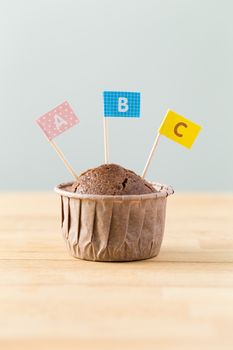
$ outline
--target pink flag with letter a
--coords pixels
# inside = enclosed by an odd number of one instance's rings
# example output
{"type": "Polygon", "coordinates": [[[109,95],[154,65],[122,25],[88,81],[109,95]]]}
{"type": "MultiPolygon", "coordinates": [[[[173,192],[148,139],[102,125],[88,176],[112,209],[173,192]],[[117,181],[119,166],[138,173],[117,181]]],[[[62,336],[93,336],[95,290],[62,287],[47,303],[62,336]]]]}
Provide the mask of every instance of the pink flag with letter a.
{"type": "Polygon", "coordinates": [[[37,123],[43,131],[48,139],[51,140],[55,137],[67,130],[80,122],[78,118],[75,114],[67,101],[65,101],[65,102],[56,107],[36,120],[37,123]]]}

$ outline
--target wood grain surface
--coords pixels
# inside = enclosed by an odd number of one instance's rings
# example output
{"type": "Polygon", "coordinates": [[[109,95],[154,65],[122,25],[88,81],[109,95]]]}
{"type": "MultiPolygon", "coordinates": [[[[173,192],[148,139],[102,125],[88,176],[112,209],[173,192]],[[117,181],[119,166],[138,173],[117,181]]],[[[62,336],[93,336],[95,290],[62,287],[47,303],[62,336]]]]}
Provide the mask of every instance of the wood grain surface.
{"type": "Polygon", "coordinates": [[[60,231],[60,198],[51,193],[1,193],[0,198],[0,349],[34,349],[50,349],[63,350],[76,349],[127,350],[131,349],[154,350],[233,349],[233,195],[221,194],[177,194],[168,199],[167,217],[165,235],[160,255],[155,259],[130,263],[98,263],[76,260],[68,255],[60,231]]]}

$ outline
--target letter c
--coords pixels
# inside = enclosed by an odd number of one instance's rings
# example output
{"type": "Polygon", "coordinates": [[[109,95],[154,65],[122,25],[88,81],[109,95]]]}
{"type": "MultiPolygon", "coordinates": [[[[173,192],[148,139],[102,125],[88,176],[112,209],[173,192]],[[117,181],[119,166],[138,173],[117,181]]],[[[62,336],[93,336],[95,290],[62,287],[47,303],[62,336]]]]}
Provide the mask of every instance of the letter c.
{"type": "Polygon", "coordinates": [[[180,122],[176,124],[174,128],[174,132],[176,136],[181,137],[183,137],[183,134],[178,131],[178,129],[181,125],[182,126],[186,128],[189,126],[187,124],[183,122],[180,122]]]}

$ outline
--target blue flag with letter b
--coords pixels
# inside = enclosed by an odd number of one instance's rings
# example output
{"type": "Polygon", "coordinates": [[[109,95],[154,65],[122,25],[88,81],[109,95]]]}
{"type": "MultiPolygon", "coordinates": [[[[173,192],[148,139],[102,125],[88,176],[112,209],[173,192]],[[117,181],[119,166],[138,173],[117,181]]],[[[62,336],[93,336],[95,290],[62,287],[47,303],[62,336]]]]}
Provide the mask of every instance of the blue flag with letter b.
{"type": "Polygon", "coordinates": [[[140,93],[138,92],[126,92],[108,91],[104,91],[103,95],[104,97],[104,117],[130,117],[139,118],[140,116],[140,93]]]}

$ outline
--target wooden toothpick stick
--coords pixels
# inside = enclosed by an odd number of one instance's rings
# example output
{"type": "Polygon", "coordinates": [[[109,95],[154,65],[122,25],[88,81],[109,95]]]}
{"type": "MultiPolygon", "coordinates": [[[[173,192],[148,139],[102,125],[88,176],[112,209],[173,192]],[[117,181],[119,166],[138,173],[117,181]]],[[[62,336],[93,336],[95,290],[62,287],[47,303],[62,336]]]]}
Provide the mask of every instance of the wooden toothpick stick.
{"type": "Polygon", "coordinates": [[[52,140],[49,141],[51,145],[55,150],[67,168],[68,170],[77,181],[78,177],[78,176],[69,163],[65,158],[64,154],[62,152],[55,142],[52,140]]]}
{"type": "Polygon", "coordinates": [[[108,118],[104,117],[103,123],[104,129],[104,150],[105,164],[108,164],[109,162],[109,147],[108,132],[108,128],[107,119],[108,118]]]}
{"type": "Polygon", "coordinates": [[[158,132],[156,136],[155,140],[150,153],[148,158],[144,169],[142,174],[142,178],[145,178],[146,174],[150,164],[156,148],[160,137],[160,133],[158,132]]]}

